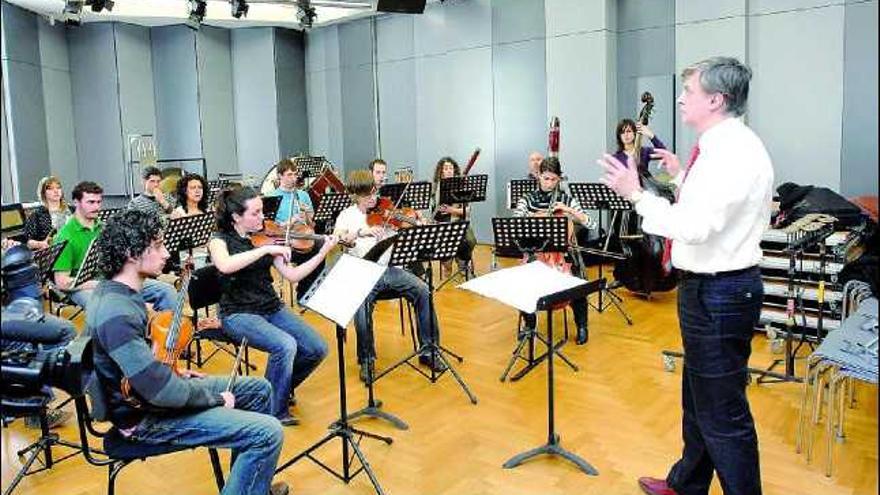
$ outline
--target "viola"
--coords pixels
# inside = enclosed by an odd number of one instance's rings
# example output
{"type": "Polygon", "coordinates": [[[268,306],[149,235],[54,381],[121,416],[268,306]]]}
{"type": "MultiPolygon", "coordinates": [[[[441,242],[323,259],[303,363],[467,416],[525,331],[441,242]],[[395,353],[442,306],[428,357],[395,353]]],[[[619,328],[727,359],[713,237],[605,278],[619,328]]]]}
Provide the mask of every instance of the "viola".
{"type": "Polygon", "coordinates": [[[396,228],[403,228],[417,225],[419,223],[417,214],[415,210],[411,208],[394,208],[394,204],[389,197],[380,197],[375,205],[367,215],[367,222],[369,226],[392,226],[396,228]]]}
{"type": "MultiPolygon", "coordinates": [[[[183,263],[180,280],[181,285],[176,302],[175,309],[158,312],[152,315],[149,320],[147,330],[147,336],[151,341],[151,348],[153,356],[156,360],[169,367],[177,375],[182,374],[178,365],[181,353],[190,345],[194,332],[194,327],[191,319],[183,315],[184,304],[187,294],[193,268],[193,262],[191,258],[183,263]]],[[[128,379],[124,378],[121,384],[121,391],[124,398],[134,404],[138,404],[128,379]]]]}

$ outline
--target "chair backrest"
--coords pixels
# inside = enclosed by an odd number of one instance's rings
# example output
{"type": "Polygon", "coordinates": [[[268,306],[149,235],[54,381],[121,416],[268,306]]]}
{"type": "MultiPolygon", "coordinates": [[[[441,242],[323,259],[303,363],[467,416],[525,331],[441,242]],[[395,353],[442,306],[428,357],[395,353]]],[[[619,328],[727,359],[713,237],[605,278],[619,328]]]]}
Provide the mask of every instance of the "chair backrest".
{"type": "Polygon", "coordinates": [[[219,270],[213,265],[208,265],[196,270],[192,275],[189,286],[188,294],[190,306],[194,311],[214,304],[218,303],[222,294],[219,270]]]}

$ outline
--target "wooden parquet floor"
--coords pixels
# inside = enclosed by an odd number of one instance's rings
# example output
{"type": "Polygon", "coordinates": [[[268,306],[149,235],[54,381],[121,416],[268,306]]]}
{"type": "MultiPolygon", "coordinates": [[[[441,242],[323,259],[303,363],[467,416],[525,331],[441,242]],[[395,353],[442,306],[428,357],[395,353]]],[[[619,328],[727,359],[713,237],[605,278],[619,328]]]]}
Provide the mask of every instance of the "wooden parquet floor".
{"type": "MultiPolygon", "coordinates": [[[[542,444],[547,440],[546,364],[515,384],[498,380],[514,346],[515,312],[500,304],[449,286],[436,295],[443,344],[466,358],[455,366],[480,400],[473,406],[449,374],[433,384],[406,366],[377,382],[376,390],[386,409],[410,424],[406,432],[374,419],[358,420],[357,427],[394,438],[392,446],[364,438],[361,444],[386,493],[402,495],[525,494],[639,494],[636,477],[643,475],[663,476],[680,453],[680,366],[674,373],[664,371],[660,350],[680,348],[673,293],[656,295],[648,302],[624,293],[626,307],[636,323],[630,328],[614,310],[590,314],[591,339],[587,346],[565,345],[563,352],[581,368],[575,373],[556,360],[556,427],[564,447],[586,459],[600,471],[598,477],[586,476],[559,458],[538,458],[512,470],[501,469],[502,463],[515,454],[542,444]]],[[[847,411],[846,441],[835,445],[834,477],[824,477],[824,443],[818,443],[812,466],[794,450],[801,387],[794,384],[750,385],[748,390],[759,434],[764,493],[770,495],[841,495],[878,493],[877,388],[857,387],[857,408],[847,411]]],[[[331,356],[297,392],[299,404],[294,410],[303,424],[286,429],[282,463],[320,438],[339,413],[334,327],[314,314],[305,315],[331,345],[331,356]]],[[[187,493],[215,493],[206,450],[194,450],[138,462],[123,471],[118,483],[119,494],[187,493]]],[[[106,471],[90,466],[79,456],[24,480],[16,493],[45,494],[103,494],[106,489],[106,471]]],[[[301,461],[277,476],[289,482],[295,494],[373,494],[369,480],[362,474],[346,485],[308,461],[301,461]]],[[[412,349],[410,337],[399,332],[397,302],[381,302],[376,311],[376,335],[380,368],[389,365],[412,349]]],[[[20,464],[14,453],[36,437],[18,421],[2,432],[2,474],[4,490],[20,464]]],[[[366,402],[366,390],[358,381],[351,330],[346,356],[349,407],[356,410],[366,402]]],[[[774,357],[764,336],[755,335],[752,366],[763,367],[774,357]]],[[[336,440],[318,451],[317,457],[334,466],[341,466],[341,446],[336,440]]],[[[222,357],[205,367],[208,372],[225,374],[232,360],[222,357]]],[[[488,248],[479,247],[477,270],[484,274],[489,264],[488,248]]],[[[74,441],[76,432],[73,421],[57,432],[74,441]]],[[[262,353],[253,352],[261,369],[266,361],[262,353]]],[[[722,493],[716,481],[710,493],[722,493]]],[[[554,328],[561,331],[561,314],[554,328]]],[[[816,442],[824,439],[817,429],[816,442]]]]}

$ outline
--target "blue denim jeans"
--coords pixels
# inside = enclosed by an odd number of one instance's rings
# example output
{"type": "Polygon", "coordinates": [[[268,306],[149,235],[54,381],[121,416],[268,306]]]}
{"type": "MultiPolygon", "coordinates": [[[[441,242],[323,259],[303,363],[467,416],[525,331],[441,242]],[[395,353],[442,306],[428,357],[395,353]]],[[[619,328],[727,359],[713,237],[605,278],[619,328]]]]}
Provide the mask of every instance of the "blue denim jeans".
{"type": "Polygon", "coordinates": [[[355,323],[357,338],[357,352],[358,362],[363,363],[366,359],[375,357],[375,348],[372,315],[377,299],[395,297],[403,297],[413,304],[417,315],[417,333],[420,344],[425,344],[433,341],[432,332],[432,325],[439,336],[439,326],[436,316],[436,312],[431,310],[430,303],[430,295],[427,284],[415,275],[398,267],[388,267],[363,303],[358,309],[355,315],[355,323]]]}
{"type": "Polygon", "coordinates": [[[684,275],[678,286],[678,309],[685,357],[682,378],[683,435],[684,445],[682,457],[671,469],[666,481],[680,495],[708,494],[713,472],[717,472],[725,495],[761,495],[761,486],[757,435],[746,395],[751,340],[760,315],[763,288],[758,267],[734,273],[710,278],[684,275]]]}
{"type": "Polygon", "coordinates": [[[309,376],[326,356],[328,351],[327,345],[317,333],[306,323],[285,307],[276,312],[268,315],[237,313],[224,316],[222,322],[224,331],[233,338],[240,341],[242,337],[247,337],[249,346],[270,353],[264,377],[273,385],[272,414],[278,418],[283,418],[289,415],[288,408],[288,400],[294,389],[309,376]]]}
{"type": "MultiPolygon", "coordinates": [[[[282,428],[278,420],[268,415],[271,401],[271,386],[266,380],[256,377],[239,377],[232,389],[235,399],[235,408],[216,407],[199,411],[181,411],[169,414],[147,416],[134,428],[131,440],[151,444],[171,444],[189,447],[201,446],[232,449],[233,463],[222,493],[227,495],[236,494],[266,495],[269,490],[283,442],[282,428]]],[[[211,389],[219,393],[224,391],[228,378],[219,376],[197,379],[206,381],[211,389]]]]}
{"type": "MultiPolygon", "coordinates": [[[[173,286],[165,282],[148,278],[144,282],[141,292],[142,297],[145,303],[152,304],[154,309],[158,311],[175,310],[178,293],[173,286]]],[[[92,290],[81,290],[70,292],[70,299],[78,306],[85,308],[94,291],[92,290]]]]}

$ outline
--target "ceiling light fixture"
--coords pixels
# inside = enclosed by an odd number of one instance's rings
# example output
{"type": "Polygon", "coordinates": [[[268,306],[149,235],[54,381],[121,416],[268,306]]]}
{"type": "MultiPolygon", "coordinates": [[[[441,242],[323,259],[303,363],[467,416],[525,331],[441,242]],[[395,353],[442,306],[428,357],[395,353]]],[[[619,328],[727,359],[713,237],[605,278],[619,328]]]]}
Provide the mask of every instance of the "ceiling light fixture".
{"type": "Polygon", "coordinates": [[[231,14],[233,18],[239,19],[243,16],[247,17],[247,14],[249,7],[246,0],[230,0],[231,8],[231,14]]]}
{"type": "Polygon", "coordinates": [[[187,26],[195,30],[198,30],[200,25],[203,21],[206,14],[207,4],[206,0],[188,0],[189,12],[188,19],[184,22],[187,26]]]}
{"type": "Polygon", "coordinates": [[[298,0],[297,3],[298,10],[297,11],[297,18],[300,24],[303,29],[308,29],[312,28],[314,22],[317,17],[316,9],[311,4],[310,0],[298,0]]]}
{"type": "Polygon", "coordinates": [[[103,10],[112,11],[114,4],[113,0],[88,0],[87,2],[90,6],[92,11],[98,13],[103,10]]]}

